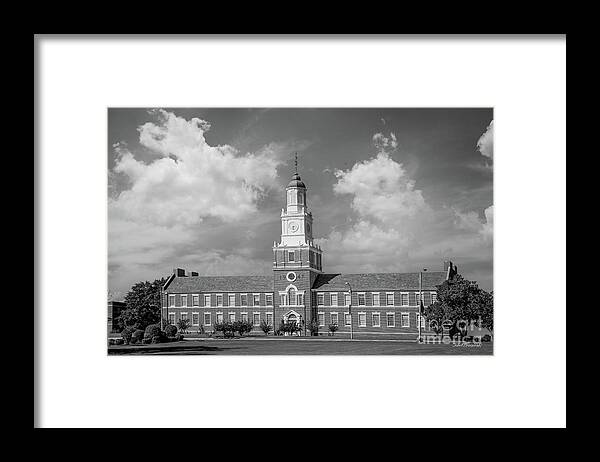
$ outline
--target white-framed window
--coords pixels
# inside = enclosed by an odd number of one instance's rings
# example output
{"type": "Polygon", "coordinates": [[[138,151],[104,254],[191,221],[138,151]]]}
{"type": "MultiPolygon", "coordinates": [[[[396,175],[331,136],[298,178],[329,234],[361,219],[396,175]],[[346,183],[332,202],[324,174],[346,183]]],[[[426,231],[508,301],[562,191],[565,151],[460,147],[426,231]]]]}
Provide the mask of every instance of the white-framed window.
{"type": "Polygon", "coordinates": [[[437,300],[437,294],[436,292],[432,292],[430,293],[431,297],[431,302],[432,304],[436,302],[437,300]]]}
{"type": "Polygon", "coordinates": [[[390,292],[386,293],[386,305],[391,306],[395,305],[394,304],[394,294],[393,292],[390,292]]]}
{"type": "Polygon", "coordinates": [[[192,297],[192,305],[195,306],[199,306],[199,295],[197,294],[193,294],[192,297]]]}
{"type": "Polygon", "coordinates": [[[204,306],[209,307],[211,306],[211,298],[210,294],[206,294],[208,295],[204,295],[204,306]]]}
{"type": "Polygon", "coordinates": [[[350,326],[351,324],[351,314],[349,313],[344,313],[344,322],[345,326],[350,326]]]}
{"type": "Polygon", "coordinates": [[[401,327],[410,327],[410,317],[409,313],[401,313],[401,327]]]}
{"type": "Polygon", "coordinates": [[[223,305],[223,295],[221,294],[217,294],[216,297],[217,306],[222,307],[223,305]]]}
{"type": "Polygon", "coordinates": [[[401,293],[401,306],[409,306],[409,294],[407,293],[401,293]]]}
{"type": "Polygon", "coordinates": [[[380,321],[380,313],[378,312],[373,312],[372,315],[372,326],[375,327],[379,327],[381,326],[380,321]]]}
{"type": "Polygon", "coordinates": [[[223,314],[222,312],[217,312],[216,315],[216,321],[218,324],[223,323],[224,319],[223,314]]]}
{"type": "Polygon", "coordinates": [[[358,326],[361,327],[365,327],[367,326],[366,317],[366,313],[364,312],[359,312],[358,315],[358,326]]]}
{"type": "Polygon", "coordinates": [[[241,294],[240,298],[241,300],[241,306],[248,306],[248,298],[247,294],[241,294]]]}
{"type": "Polygon", "coordinates": [[[241,320],[245,322],[248,322],[249,318],[248,317],[248,313],[246,312],[242,312],[241,315],[241,320]]]}
{"type": "Polygon", "coordinates": [[[271,294],[265,294],[266,304],[268,306],[273,306],[273,295],[271,294]]]}
{"type": "Polygon", "coordinates": [[[322,293],[318,293],[317,296],[317,305],[320,306],[324,306],[324,294],[322,293]]]}
{"type": "Polygon", "coordinates": [[[304,294],[302,293],[298,293],[297,296],[297,304],[300,305],[304,305],[304,294]]]}
{"type": "Polygon", "coordinates": [[[229,312],[228,314],[228,318],[229,322],[235,322],[235,312],[229,312]]]}
{"type": "Polygon", "coordinates": [[[168,298],[169,301],[168,302],[169,307],[174,307],[176,302],[175,301],[175,295],[169,295],[168,298]]]}
{"type": "Polygon", "coordinates": [[[290,262],[294,262],[295,260],[295,252],[293,251],[288,251],[288,261],[290,262]]]}
{"type": "Polygon", "coordinates": [[[358,305],[361,306],[365,306],[366,304],[366,297],[365,293],[358,293],[358,305]]]}
{"type": "Polygon", "coordinates": [[[391,312],[386,312],[387,327],[395,327],[395,313],[391,312]]]}
{"type": "Polygon", "coordinates": [[[253,325],[258,326],[260,325],[260,312],[254,312],[253,315],[253,325]]]}
{"type": "Polygon", "coordinates": [[[334,312],[330,313],[331,324],[336,324],[336,326],[339,322],[338,314],[337,312],[334,312]]]}
{"type": "Polygon", "coordinates": [[[180,315],[180,319],[183,320],[187,320],[188,318],[188,313],[186,312],[181,312],[180,315]]]}
{"type": "Polygon", "coordinates": [[[192,312],[192,325],[195,326],[199,326],[199,312],[192,312]]]}
{"type": "Polygon", "coordinates": [[[229,294],[228,297],[228,306],[235,306],[235,294],[229,294]]]}
{"type": "Polygon", "coordinates": [[[271,312],[267,312],[266,315],[266,320],[267,324],[272,326],[273,324],[273,313],[271,312]]]}
{"type": "Polygon", "coordinates": [[[421,327],[421,328],[425,328],[425,319],[420,313],[416,313],[416,325],[418,329],[420,323],[421,327]]]}
{"type": "Polygon", "coordinates": [[[338,306],[338,294],[336,293],[331,293],[331,306],[338,306]]]}
{"type": "Polygon", "coordinates": [[[259,306],[260,304],[260,294],[253,294],[253,305],[255,306],[259,306]]]}
{"type": "Polygon", "coordinates": [[[280,294],[280,305],[283,306],[287,305],[287,295],[283,294],[280,294]]]}
{"type": "Polygon", "coordinates": [[[318,323],[319,327],[324,327],[325,325],[325,313],[323,312],[318,312],[318,323]]]}
{"type": "Polygon", "coordinates": [[[175,325],[176,321],[176,318],[175,313],[168,313],[168,320],[169,324],[174,325],[175,325]]]}
{"type": "Polygon", "coordinates": [[[186,295],[181,295],[181,306],[183,307],[187,307],[188,296],[186,295]]]}
{"type": "Polygon", "coordinates": [[[380,306],[380,294],[378,293],[374,293],[372,294],[373,300],[373,306],[380,306]]]}
{"type": "Polygon", "coordinates": [[[350,293],[345,293],[344,296],[344,302],[345,306],[350,306],[351,302],[351,298],[350,293]]]}
{"type": "Polygon", "coordinates": [[[209,312],[205,312],[204,315],[204,325],[206,326],[210,326],[211,324],[211,313],[209,312]]]}

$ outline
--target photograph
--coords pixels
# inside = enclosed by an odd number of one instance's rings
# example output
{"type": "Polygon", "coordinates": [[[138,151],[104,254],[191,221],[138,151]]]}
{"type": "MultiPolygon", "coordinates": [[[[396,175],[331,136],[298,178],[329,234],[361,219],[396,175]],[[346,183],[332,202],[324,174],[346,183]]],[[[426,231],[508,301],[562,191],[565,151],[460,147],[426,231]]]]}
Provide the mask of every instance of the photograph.
{"type": "Polygon", "coordinates": [[[107,307],[107,355],[112,356],[133,355],[494,355],[493,246],[493,149],[494,109],[490,107],[374,107],[256,108],[108,107],[107,112],[107,307]]]}

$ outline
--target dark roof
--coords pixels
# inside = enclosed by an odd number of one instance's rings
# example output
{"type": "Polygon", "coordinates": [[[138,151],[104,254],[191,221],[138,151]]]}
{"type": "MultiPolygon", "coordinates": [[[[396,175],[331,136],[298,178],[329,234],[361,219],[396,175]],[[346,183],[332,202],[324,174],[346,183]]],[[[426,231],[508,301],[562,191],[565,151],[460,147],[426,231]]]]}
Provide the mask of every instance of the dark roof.
{"type": "Polygon", "coordinates": [[[297,187],[306,188],[305,184],[302,182],[300,176],[296,173],[295,173],[292,178],[287,187],[297,187]]]}
{"type": "Polygon", "coordinates": [[[185,277],[174,277],[172,281],[165,287],[165,291],[178,293],[195,292],[273,292],[273,276],[187,276],[185,277]]]}
{"type": "MultiPolygon", "coordinates": [[[[322,274],[318,276],[312,288],[325,291],[334,290],[344,291],[349,289],[345,282],[349,283],[353,291],[390,290],[419,290],[419,272],[414,273],[378,273],[356,274],[322,274]]],[[[437,286],[444,282],[446,278],[446,273],[442,271],[440,272],[423,272],[422,290],[434,290],[437,286]]]]}

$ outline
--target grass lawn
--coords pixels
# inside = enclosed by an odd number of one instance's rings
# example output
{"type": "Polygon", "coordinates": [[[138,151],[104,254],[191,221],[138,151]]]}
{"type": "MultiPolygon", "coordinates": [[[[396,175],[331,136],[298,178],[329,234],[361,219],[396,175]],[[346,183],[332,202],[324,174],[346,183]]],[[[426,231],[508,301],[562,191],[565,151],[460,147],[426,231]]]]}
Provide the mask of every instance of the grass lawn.
{"type": "Polygon", "coordinates": [[[483,343],[479,346],[459,346],[440,344],[418,344],[414,342],[405,342],[390,340],[364,341],[359,340],[303,339],[274,338],[268,339],[250,338],[238,339],[223,340],[214,339],[196,340],[190,340],[161,344],[137,345],[117,345],[108,347],[108,355],[157,355],[277,355],[493,355],[493,343],[483,343]]]}

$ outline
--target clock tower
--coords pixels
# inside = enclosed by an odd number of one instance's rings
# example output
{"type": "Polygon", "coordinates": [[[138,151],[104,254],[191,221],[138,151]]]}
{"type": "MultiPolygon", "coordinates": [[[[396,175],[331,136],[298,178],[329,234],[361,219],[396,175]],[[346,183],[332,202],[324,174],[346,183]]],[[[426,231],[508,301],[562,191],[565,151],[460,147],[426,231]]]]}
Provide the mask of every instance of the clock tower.
{"type": "Polygon", "coordinates": [[[312,310],[311,289],[315,279],[322,271],[322,251],[320,247],[314,244],[312,231],[313,218],[307,204],[307,190],[298,173],[296,160],[296,170],[286,189],[286,206],[281,213],[281,238],[279,243],[274,242],[273,251],[273,263],[275,298],[274,303],[276,312],[274,319],[277,324],[273,327],[277,329],[281,320],[285,322],[296,322],[301,328],[302,335],[306,333],[308,324],[315,314],[312,310]]]}

